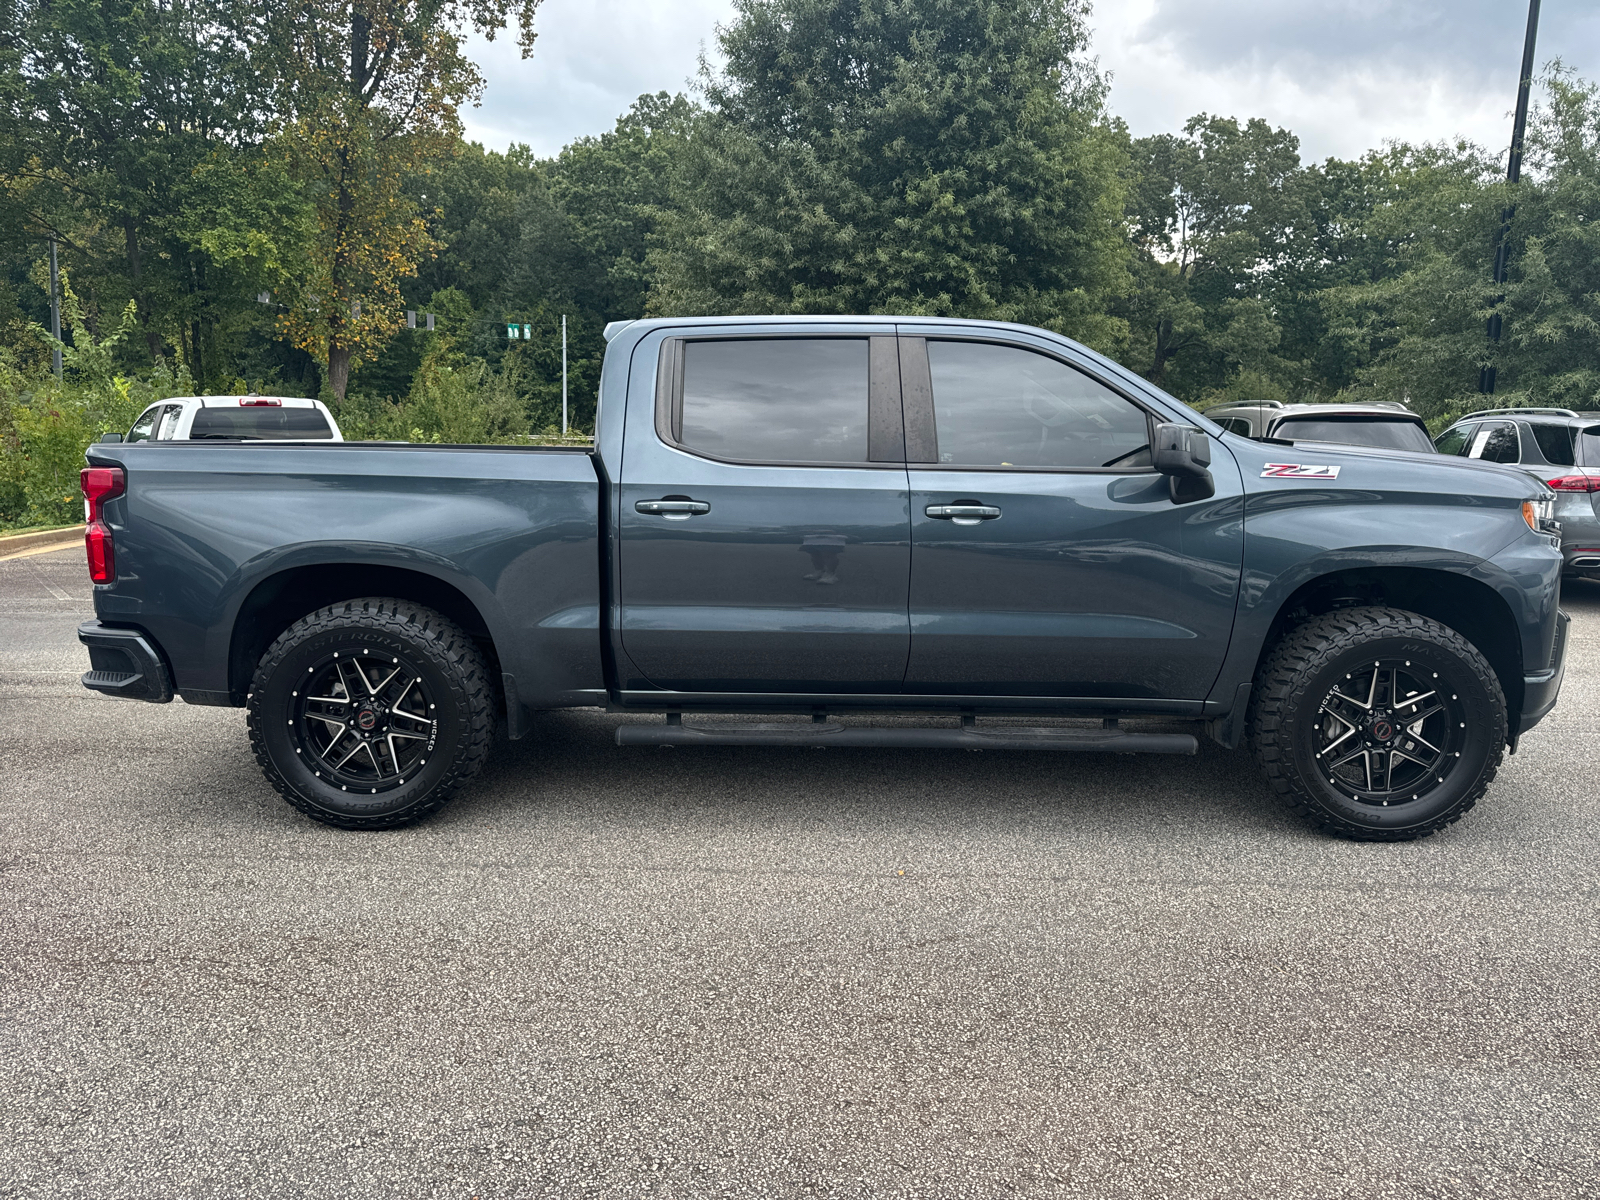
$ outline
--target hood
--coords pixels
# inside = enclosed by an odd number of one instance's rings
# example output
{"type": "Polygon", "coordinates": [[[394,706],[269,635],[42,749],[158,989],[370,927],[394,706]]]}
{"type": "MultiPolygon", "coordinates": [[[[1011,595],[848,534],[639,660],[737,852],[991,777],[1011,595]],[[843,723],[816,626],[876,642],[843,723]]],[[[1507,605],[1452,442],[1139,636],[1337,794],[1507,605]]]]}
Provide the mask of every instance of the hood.
{"type": "Polygon", "coordinates": [[[1302,441],[1291,444],[1262,443],[1232,434],[1223,434],[1215,439],[1227,448],[1241,468],[1246,494],[1313,488],[1323,491],[1351,490],[1399,494],[1442,493],[1459,497],[1480,497],[1503,504],[1554,495],[1522,467],[1440,455],[1334,443],[1302,441]]]}

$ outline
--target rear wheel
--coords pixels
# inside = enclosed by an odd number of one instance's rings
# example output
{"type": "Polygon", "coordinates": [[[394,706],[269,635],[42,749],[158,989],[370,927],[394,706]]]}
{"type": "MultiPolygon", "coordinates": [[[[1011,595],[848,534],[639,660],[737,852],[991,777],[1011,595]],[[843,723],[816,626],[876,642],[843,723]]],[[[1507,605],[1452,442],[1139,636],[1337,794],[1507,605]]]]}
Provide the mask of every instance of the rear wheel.
{"type": "Polygon", "coordinates": [[[494,707],[485,661],[466,633],[439,613],[406,601],[371,598],[341,602],[303,617],[276,639],[258,664],[247,709],[252,748],[267,778],[293,807],[321,822],[345,829],[385,829],[412,822],[434,812],[484,765],[493,731],[494,707]]]}
{"type": "Polygon", "coordinates": [[[1507,729],[1506,707],[1498,678],[1481,653],[1455,631],[1415,613],[1377,607],[1345,609],[1319,617],[1289,634],[1273,651],[1257,682],[1251,724],[1253,746],[1268,781],[1298,814],[1333,833],[1362,840],[1405,840],[1427,836],[1460,818],[1484,794],[1502,759],[1507,729]]]}

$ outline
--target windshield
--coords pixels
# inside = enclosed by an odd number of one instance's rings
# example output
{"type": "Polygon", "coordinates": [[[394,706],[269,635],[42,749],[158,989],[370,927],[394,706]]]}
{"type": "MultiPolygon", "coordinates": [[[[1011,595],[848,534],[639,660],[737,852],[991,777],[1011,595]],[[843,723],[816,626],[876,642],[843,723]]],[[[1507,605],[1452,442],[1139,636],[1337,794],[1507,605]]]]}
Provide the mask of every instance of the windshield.
{"type": "Polygon", "coordinates": [[[316,408],[250,406],[233,408],[205,407],[196,412],[190,435],[191,439],[308,440],[330,440],[333,435],[328,422],[316,408]]]}
{"type": "Polygon", "coordinates": [[[1434,453],[1434,448],[1423,426],[1414,420],[1389,418],[1373,415],[1364,415],[1357,417],[1325,416],[1285,418],[1272,433],[1276,438],[1297,441],[1320,441],[1428,453],[1434,453]]]}

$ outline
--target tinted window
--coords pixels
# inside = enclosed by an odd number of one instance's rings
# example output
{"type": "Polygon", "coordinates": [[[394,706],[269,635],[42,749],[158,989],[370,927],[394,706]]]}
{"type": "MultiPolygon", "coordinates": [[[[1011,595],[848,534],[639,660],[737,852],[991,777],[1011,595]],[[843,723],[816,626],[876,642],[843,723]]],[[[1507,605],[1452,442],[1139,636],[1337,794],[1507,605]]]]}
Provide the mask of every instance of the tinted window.
{"type": "Polygon", "coordinates": [[[1520,458],[1520,448],[1515,425],[1508,422],[1491,422],[1480,426],[1469,453],[1471,457],[1498,463],[1517,463],[1520,458]]]}
{"type": "Polygon", "coordinates": [[[1587,466],[1600,466],[1600,426],[1592,426],[1582,430],[1578,446],[1580,454],[1580,462],[1587,466]]]}
{"type": "Polygon", "coordinates": [[[1148,420],[1140,408],[1086,375],[1051,358],[1022,349],[991,344],[929,340],[927,344],[931,373],[939,462],[960,465],[1074,467],[1145,467],[1150,465],[1148,420]]]}
{"type": "Polygon", "coordinates": [[[156,420],[163,410],[162,406],[156,405],[144,411],[136,421],[130,430],[126,442],[135,442],[149,440],[152,434],[156,420]]]}
{"type": "Polygon", "coordinates": [[[1455,426],[1449,430],[1436,441],[1435,448],[1439,453],[1447,455],[1461,455],[1465,453],[1471,441],[1471,435],[1476,426],[1472,425],[1455,426]]]}
{"type": "Polygon", "coordinates": [[[203,407],[196,412],[190,435],[194,439],[304,440],[332,439],[332,431],[320,411],[314,408],[268,407],[203,407]]]}
{"type": "Polygon", "coordinates": [[[1531,424],[1529,427],[1540,452],[1548,464],[1570,466],[1575,464],[1574,447],[1574,430],[1571,426],[1547,424],[1531,424]]]}
{"type": "Polygon", "coordinates": [[[690,341],[685,344],[680,440],[684,446],[722,458],[774,462],[866,462],[868,442],[868,343],[866,339],[752,339],[728,341],[690,341]]]}
{"type": "Polygon", "coordinates": [[[1217,421],[1226,431],[1248,437],[1252,434],[1249,419],[1240,418],[1221,418],[1217,421]]]}
{"type": "Polygon", "coordinates": [[[1319,416],[1286,419],[1278,425],[1274,435],[1282,439],[1317,441],[1425,452],[1433,452],[1433,447],[1423,426],[1413,421],[1368,416],[1356,417],[1319,416]]]}

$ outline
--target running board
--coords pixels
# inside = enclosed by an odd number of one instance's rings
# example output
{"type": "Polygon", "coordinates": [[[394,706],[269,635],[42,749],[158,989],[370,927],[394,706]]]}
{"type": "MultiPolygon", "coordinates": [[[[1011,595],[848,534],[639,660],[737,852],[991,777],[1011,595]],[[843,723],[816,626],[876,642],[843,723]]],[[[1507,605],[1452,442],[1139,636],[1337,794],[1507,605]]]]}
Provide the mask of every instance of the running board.
{"type": "Polygon", "coordinates": [[[838,724],[758,723],[718,726],[690,727],[670,719],[678,714],[670,714],[666,724],[628,724],[617,727],[615,739],[618,746],[686,746],[690,745],[907,748],[911,749],[1028,750],[1196,755],[1198,743],[1193,735],[1128,732],[1116,728],[1092,729],[1004,726],[983,730],[971,727],[915,727],[847,726],[838,724]]]}

